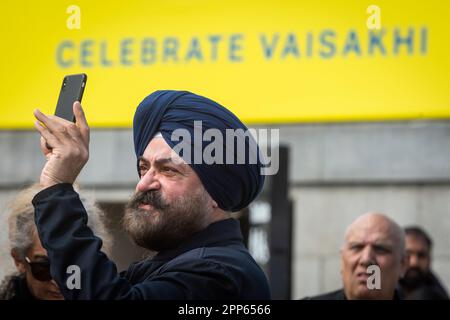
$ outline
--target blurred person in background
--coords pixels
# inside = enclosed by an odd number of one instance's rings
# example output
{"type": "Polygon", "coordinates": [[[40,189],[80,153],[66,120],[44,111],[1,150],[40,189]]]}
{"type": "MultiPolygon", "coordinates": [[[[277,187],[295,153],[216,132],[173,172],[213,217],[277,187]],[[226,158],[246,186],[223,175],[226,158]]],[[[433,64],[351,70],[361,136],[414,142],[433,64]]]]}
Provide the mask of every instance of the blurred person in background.
{"type": "MultiPolygon", "coordinates": [[[[57,284],[52,278],[50,271],[50,263],[46,250],[42,245],[37,232],[34,217],[34,208],[31,202],[33,198],[42,188],[39,184],[35,184],[30,187],[21,191],[17,197],[12,200],[6,213],[8,221],[9,244],[10,254],[17,270],[11,274],[7,275],[0,284],[0,300],[62,300],[63,297],[57,284]]],[[[111,239],[107,232],[103,223],[104,213],[94,203],[91,199],[84,198],[82,200],[88,214],[88,224],[96,234],[100,236],[103,240],[102,250],[109,254],[111,246],[111,239]]],[[[2,261],[2,267],[6,268],[7,261],[2,261]]]]}
{"type": "Polygon", "coordinates": [[[417,226],[411,226],[404,229],[405,235],[405,244],[408,266],[405,275],[400,281],[400,283],[405,299],[412,300],[448,300],[449,296],[437,277],[431,270],[432,254],[432,249],[433,243],[431,237],[421,228],[417,226]]]}
{"type": "Polygon", "coordinates": [[[306,299],[319,300],[394,300],[401,299],[401,294],[396,288],[399,280],[406,268],[406,263],[404,237],[403,231],[399,225],[391,219],[380,213],[371,212],[358,217],[346,230],[344,243],[341,249],[341,272],[343,283],[343,288],[339,290],[306,299]],[[380,269],[380,288],[369,288],[368,279],[370,275],[367,271],[370,265],[377,265],[380,269]]]}

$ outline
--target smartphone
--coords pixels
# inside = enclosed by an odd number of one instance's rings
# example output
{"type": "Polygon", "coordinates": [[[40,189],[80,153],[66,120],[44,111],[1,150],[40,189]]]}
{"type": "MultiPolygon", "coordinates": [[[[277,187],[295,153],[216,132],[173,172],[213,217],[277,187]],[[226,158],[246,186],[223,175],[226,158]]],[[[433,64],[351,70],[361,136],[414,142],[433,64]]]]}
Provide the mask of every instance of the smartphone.
{"type": "Polygon", "coordinates": [[[75,117],[73,111],[73,103],[77,101],[81,102],[84,90],[86,85],[87,79],[87,74],[75,74],[73,75],[68,75],[64,77],[59,96],[56,108],[55,115],[70,121],[75,122],[75,117]]]}

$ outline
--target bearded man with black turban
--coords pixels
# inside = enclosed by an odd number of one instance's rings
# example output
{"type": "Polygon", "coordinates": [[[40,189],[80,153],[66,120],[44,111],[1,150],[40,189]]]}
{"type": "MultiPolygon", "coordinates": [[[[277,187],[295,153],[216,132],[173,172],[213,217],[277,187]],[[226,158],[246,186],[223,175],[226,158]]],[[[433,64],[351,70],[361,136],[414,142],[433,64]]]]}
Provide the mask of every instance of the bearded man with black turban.
{"type": "Polygon", "coordinates": [[[264,185],[263,160],[257,144],[246,127],[233,113],[210,99],[184,91],[156,91],[144,99],[137,108],[133,123],[134,144],[137,160],[136,164],[139,178],[135,194],[127,205],[123,226],[137,245],[158,252],[153,258],[134,263],[124,272],[118,273],[115,264],[100,250],[102,243],[86,225],[87,216],[79,197],[71,186],[87,161],[89,153],[89,129],[80,103],[74,103],[75,124],[54,116],[47,116],[36,110],[34,114],[37,119],[35,126],[41,135],[41,148],[47,159],[40,178],[43,189],[33,200],[37,227],[40,239],[48,254],[51,265],[51,273],[66,299],[270,299],[270,293],[266,277],[244,246],[238,221],[231,218],[230,213],[245,208],[256,198],[264,185]],[[78,284],[67,286],[69,266],[79,266],[81,278],[78,284]]]}

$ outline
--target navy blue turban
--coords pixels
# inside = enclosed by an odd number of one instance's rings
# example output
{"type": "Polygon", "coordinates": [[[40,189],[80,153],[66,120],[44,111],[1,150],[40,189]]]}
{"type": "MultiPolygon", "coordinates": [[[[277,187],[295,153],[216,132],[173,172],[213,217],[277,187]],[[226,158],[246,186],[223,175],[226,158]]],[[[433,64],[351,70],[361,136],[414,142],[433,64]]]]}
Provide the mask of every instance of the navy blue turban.
{"type": "Polygon", "coordinates": [[[234,160],[231,164],[225,159],[226,153],[231,151],[226,145],[226,129],[235,129],[248,130],[246,126],[231,112],[217,103],[207,98],[185,91],[177,91],[161,90],[153,93],[146,97],[139,105],[135,113],[133,123],[133,130],[135,151],[138,158],[142,156],[151,139],[159,132],[170,147],[175,150],[175,146],[183,139],[173,142],[172,133],[178,129],[186,129],[194,138],[194,131],[202,136],[206,130],[213,129],[220,130],[223,138],[223,162],[219,163],[202,162],[194,161],[194,152],[204,151],[211,142],[201,140],[200,146],[194,143],[194,139],[186,139],[183,143],[192,146],[192,153],[176,152],[194,169],[206,190],[217,203],[220,208],[226,211],[238,211],[248,206],[256,197],[262,189],[264,182],[264,176],[261,170],[264,166],[261,160],[260,150],[253,138],[245,139],[245,163],[237,161],[238,157],[243,156],[241,151],[236,149],[238,143],[234,144],[234,160]],[[249,161],[250,153],[256,153],[255,161],[249,161]],[[197,126],[201,120],[201,127],[197,126]]]}

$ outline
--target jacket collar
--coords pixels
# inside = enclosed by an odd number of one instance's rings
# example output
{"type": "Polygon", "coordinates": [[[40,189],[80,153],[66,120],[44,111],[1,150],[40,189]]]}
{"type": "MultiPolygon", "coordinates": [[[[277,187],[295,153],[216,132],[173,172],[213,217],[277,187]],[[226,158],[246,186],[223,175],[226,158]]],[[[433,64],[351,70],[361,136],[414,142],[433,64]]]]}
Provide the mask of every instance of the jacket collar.
{"type": "Polygon", "coordinates": [[[239,221],[232,218],[218,221],[211,224],[201,231],[195,234],[184,243],[176,248],[159,252],[157,255],[153,257],[152,261],[170,260],[186,252],[196,248],[205,247],[210,247],[219,244],[223,245],[224,243],[233,242],[243,242],[243,238],[241,233],[239,221]]]}

